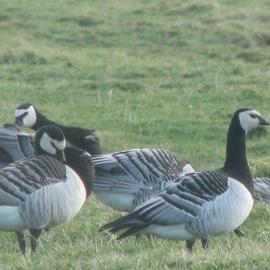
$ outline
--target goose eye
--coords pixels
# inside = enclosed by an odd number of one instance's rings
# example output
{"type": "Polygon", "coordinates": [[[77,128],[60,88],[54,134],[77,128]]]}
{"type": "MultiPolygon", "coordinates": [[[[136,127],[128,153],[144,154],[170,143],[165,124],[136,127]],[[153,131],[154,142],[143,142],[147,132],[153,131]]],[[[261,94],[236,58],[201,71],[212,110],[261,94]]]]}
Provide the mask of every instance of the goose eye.
{"type": "Polygon", "coordinates": [[[258,118],[259,117],[255,114],[250,114],[250,117],[256,119],[254,118],[258,118]]]}
{"type": "Polygon", "coordinates": [[[52,146],[56,149],[57,149],[57,147],[53,141],[50,142],[52,146]]]}
{"type": "Polygon", "coordinates": [[[22,119],[29,114],[27,113],[29,112],[25,112],[23,113],[16,118],[22,119]]]}

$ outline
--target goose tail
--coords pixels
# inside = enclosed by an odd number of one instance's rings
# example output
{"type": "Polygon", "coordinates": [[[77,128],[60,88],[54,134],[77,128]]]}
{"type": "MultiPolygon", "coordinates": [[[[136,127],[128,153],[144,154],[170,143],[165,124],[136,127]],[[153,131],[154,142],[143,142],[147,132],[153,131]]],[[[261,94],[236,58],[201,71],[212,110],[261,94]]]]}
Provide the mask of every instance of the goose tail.
{"type": "Polygon", "coordinates": [[[148,226],[147,224],[142,221],[138,220],[134,215],[133,213],[132,213],[125,216],[119,218],[102,226],[100,229],[100,231],[106,230],[110,232],[111,233],[115,233],[122,230],[126,229],[126,231],[119,235],[117,239],[119,240],[127,237],[133,234],[137,234],[138,233],[148,226]]]}

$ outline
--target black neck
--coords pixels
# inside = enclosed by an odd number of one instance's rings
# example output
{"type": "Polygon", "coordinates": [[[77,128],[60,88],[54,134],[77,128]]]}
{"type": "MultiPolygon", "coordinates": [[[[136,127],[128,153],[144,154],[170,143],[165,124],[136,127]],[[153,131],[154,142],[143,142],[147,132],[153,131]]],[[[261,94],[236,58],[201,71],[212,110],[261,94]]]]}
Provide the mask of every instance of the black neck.
{"type": "Polygon", "coordinates": [[[42,114],[40,112],[36,111],[36,117],[37,117],[35,125],[32,126],[32,129],[37,130],[42,127],[48,125],[54,125],[59,126],[54,122],[52,121],[47,118],[42,114]]]}
{"type": "Polygon", "coordinates": [[[227,137],[227,143],[226,158],[225,162],[224,167],[225,172],[230,176],[238,180],[247,187],[248,190],[254,195],[254,189],[252,176],[249,167],[247,160],[246,153],[246,143],[245,145],[246,136],[245,131],[241,127],[238,119],[238,115],[235,115],[232,120],[229,129],[227,137]]]}
{"type": "Polygon", "coordinates": [[[90,194],[93,186],[94,172],[94,168],[92,164],[91,157],[85,157],[80,156],[85,152],[81,150],[76,148],[70,147],[65,147],[66,164],[69,166],[79,175],[85,187],[87,195],[87,198],[90,194]]]}

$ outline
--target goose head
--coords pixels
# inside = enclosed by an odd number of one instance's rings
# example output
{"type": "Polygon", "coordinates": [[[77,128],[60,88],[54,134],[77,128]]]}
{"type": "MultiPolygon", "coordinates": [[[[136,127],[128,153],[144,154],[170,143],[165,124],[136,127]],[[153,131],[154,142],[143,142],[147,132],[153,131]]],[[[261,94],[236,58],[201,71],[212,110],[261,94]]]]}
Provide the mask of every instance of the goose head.
{"type": "Polygon", "coordinates": [[[38,114],[36,108],[30,103],[25,103],[18,106],[15,111],[15,123],[17,126],[32,127],[36,124],[38,116],[38,114]]]}
{"type": "Polygon", "coordinates": [[[52,125],[48,125],[43,127],[39,129],[38,130],[35,135],[34,144],[35,150],[37,155],[46,154],[50,155],[57,156],[60,160],[65,161],[65,157],[64,150],[66,146],[66,143],[64,135],[62,131],[57,127],[52,125]]]}
{"type": "Polygon", "coordinates": [[[239,122],[241,127],[245,132],[246,133],[251,130],[256,128],[260,126],[266,125],[270,125],[270,123],[265,119],[264,119],[258,111],[251,109],[241,109],[236,112],[237,116],[238,114],[239,122]]]}

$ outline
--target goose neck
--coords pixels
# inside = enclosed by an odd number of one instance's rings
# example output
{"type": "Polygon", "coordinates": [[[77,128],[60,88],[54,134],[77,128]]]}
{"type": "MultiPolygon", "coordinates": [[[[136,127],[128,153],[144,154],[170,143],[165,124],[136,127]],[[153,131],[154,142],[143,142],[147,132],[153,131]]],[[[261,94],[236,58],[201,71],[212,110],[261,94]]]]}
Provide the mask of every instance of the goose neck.
{"type": "Polygon", "coordinates": [[[56,123],[50,120],[44,116],[44,115],[37,111],[36,113],[37,115],[37,120],[35,124],[32,128],[32,129],[37,130],[42,127],[46,125],[56,125],[56,123]]]}
{"type": "Polygon", "coordinates": [[[225,159],[224,169],[229,176],[237,179],[241,182],[253,193],[253,189],[254,190],[252,177],[248,163],[246,155],[246,136],[245,132],[241,127],[239,121],[236,121],[236,119],[233,119],[230,125],[227,138],[226,161],[225,159]]]}

